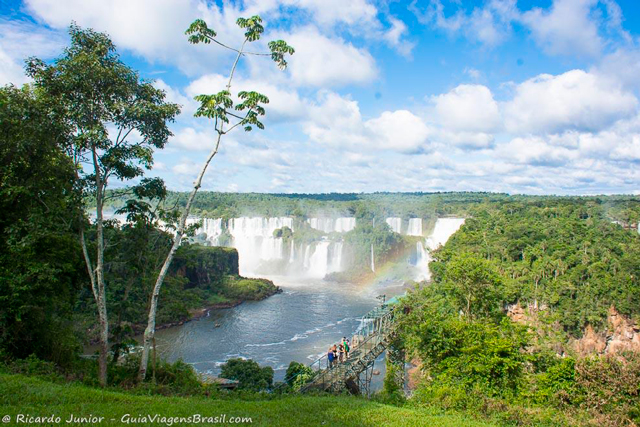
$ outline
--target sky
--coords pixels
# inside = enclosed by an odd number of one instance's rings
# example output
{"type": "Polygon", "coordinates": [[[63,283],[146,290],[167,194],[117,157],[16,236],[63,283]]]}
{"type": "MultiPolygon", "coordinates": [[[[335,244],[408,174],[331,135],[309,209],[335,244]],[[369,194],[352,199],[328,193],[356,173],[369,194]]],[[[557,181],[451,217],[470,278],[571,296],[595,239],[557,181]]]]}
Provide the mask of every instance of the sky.
{"type": "Polygon", "coordinates": [[[33,55],[52,62],[68,43],[67,29],[71,22],[109,34],[125,62],[166,92],[168,100],[182,105],[182,113],[170,126],[173,133],[166,148],[155,153],[155,167],[147,174],[164,178],[170,190],[189,190],[214,141],[213,122],[195,116],[195,95],[216,93],[223,90],[234,56],[218,45],[189,45],[184,31],[194,19],[204,19],[224,43],[239,47],[244,33],[234,24],[238,17],[262,16],[266,28],[262,39],[249,47],[256,52],[267,51],[267,41],[284,38],[296,50],[284,72],[266,57],[242,58],[231,90],[255,90],[269,96],[264,131],[243,132],[241,127],[225,136],[203,182],[202,190],[237,192],[306,193],[397,191],[483,191],[534,194],[583,194],[640,193],[640,0],[424,0],[420,1],[332,0],[252,0],[242,1],[168,0],[0,0],[0,85],[29,83],[23,71],[23,60],[33,55]]]}

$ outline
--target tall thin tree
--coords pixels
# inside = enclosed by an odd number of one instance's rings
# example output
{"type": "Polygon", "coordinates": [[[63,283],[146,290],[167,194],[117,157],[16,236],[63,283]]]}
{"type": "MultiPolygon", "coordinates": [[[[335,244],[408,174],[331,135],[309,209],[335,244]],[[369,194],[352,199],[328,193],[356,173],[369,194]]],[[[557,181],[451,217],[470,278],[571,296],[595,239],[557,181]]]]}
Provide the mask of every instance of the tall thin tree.
{"type": "Polygon", "coordinates": [[[269,102],[266,96],[254,91],[241,91],[237,93],[238,103],[234,105],[231,92],[231,85],[240,59],[248,55],[269,56],[281,70],[286,69],[287,63],[284,56],[294,54],[294,49],[282,40],[268,42],[269,53],[257,53],[244,50],[247,44],[258,41],[264,31],[262,20],[258,15],[247,18],[239,18],[236,23],[240,28],[244,29],[244,39],[239,49],[231,47],[218,40],[216,32],[207,26],[204,20],[195,20],[186,31],[190,43],[195,44],[202,43],[209,44],[213,42],[236,53],[236,57],[231,68],[226,86],[223,90],[215,94],[195,96],[200,105],[194,116],[213,119],[217,137],[213,148],[206,158],[189,196],[178,225],[172,246],[159,273],[151,296],[147,327],[145,331],[139,375],[140,380],[145,378],[148,364],[150,347],[155,335],[155,319],[160,291],[176,251],[181,243],[192,204],[201,185],[209,164],[218,152],[222,136],[240,126],[247,132],[252,130],[254,126],[260,129],[265,129],[260,117],[266,113],[263,105],[269,102]]]}
{"type": "MultiPolygon", "coordinates": [[[[64,55],[49,65],[33,57],[27,63],[27,72],[34,80],[36,85],[59,101],[71,129],[69,152],[76,166],[76,177],[79,188],[95,200],[95,255],[91,256],[86,240],[84,227],[80,227],[80,241],[98,313],[100,350],[99,361],[99,381],[104,387],[107,383],[107,357],[109,349],[109,323],[107,311],[107,298],[104,271],[104,213],[105,193],[111,178],[125,181],[141,176],[152,166],[154,149],[163,148],[171,134],[166,123],[172,121],[180,110],[178,105],[164,102],[165,93],[146,81],[141,80],[137,72],[121,62],[115,46],[107,35],[72,24],[69,30],[71,42],[64,55]]],[[[142,180],[141,185],[151,189],[160,187],[157,180],[142,180]]]]}

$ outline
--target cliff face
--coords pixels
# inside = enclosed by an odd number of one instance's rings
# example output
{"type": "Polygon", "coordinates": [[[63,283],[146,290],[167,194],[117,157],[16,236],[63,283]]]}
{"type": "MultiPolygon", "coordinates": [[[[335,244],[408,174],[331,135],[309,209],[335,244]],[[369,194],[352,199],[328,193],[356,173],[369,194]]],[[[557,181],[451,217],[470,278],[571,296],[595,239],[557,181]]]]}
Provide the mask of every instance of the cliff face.
{"type": "Polygon", "coordinates": [[[238,268],[239,258],[237,250],[233,248],[204,246],[196,245],[181,246],[176,254],[173,264],[174,275],[184,277],[189,281],[185,285],[185,289],[196,287],[203,289],[213,290],[216,288],[220,288],[227,276],[238,276],[239,272],[238,268]]]}
{"type": "Polygon", "coordinates": [[[584,355],[595,353],[600,354],[616,354],[625,351],[629,351],[640,352],[640,325],[635,324],[629,319],[622,315],[612,306],[609,310],[607,320],[607,330],[597,333],[591,326],[587,327],[582,338],[576,340],[572,343],[573,347],[579,354],[584,355]]]}

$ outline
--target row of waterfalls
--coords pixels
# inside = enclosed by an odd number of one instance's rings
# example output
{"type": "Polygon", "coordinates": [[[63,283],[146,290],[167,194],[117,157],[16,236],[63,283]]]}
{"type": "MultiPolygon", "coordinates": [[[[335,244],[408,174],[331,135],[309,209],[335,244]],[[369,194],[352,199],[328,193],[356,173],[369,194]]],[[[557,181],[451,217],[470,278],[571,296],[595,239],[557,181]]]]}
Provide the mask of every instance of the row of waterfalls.
{"type": "MultiPolygon", "coordinates": [[[[294,219],[290,217],[240,217],[227,220],[207,218],[189,218],[188,223],[192,224],[202,222],[196,233],[196,239],[213,246],[224,245],[235,247],[240,254],[240,271],[242,275],[252,276],[263,274],[280,274],[322,279],[330,273],[343,271],[346,267],[344,256],[344,243],[339,235],[355,229],[356,219],[352,217],[326,218],[310,218],[306,220],[308,226],[325,234],[323,239],[308,243],[298,243],[293,240],[275,236],[274,231],[287,227],[295,232],[294,219]]],[[[432,233],[427,236],[423,236],[423,222],[421,218],[410,218],[404,221],[400,218],[387,218],[386,222],[394,232],[409,236],[426,237],[417,242],[415,252],[410,259],[415,268],[415,280],[424,280],[429,278],[428,264],[430,260],[429,251],[444,243],[462,224],[465,220],[456,218],[441,218],[437,220],[432,233]]],[[[375,272],[374,250],[371,246],[371,269],[375,272]]]]}

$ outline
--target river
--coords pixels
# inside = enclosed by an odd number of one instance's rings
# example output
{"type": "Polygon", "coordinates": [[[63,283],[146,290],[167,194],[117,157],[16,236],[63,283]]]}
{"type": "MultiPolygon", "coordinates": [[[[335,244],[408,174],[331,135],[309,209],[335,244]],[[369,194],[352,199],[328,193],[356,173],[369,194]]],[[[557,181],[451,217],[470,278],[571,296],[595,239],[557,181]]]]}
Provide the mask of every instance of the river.
{"type": "Polygon", "coordinates": [[[283,292],[258,302],[247,302],[229,309],[211,310],[208,317],[156,332],[156,339],[158,354],[169,361],[180,359],[192,365],[198,372],[215,375],[220,374],[220,367],[227,359],[240,357],[254,360],[263,366],[270,366],[275,370],[275,381],[283,380],[287,366],[292,360],[308,364],[326,352],[331,344],[335,343],[344,336],[351,336],[359,326],[361,317],[379,304],[378,295],[385,294],[387,298],[404,292],[401,285],[389,283],[365,287],[349,284],[340,284],[311,279],[297,279],[284,276],[270,276],[271,280],[282,288],[283,292]]]}

